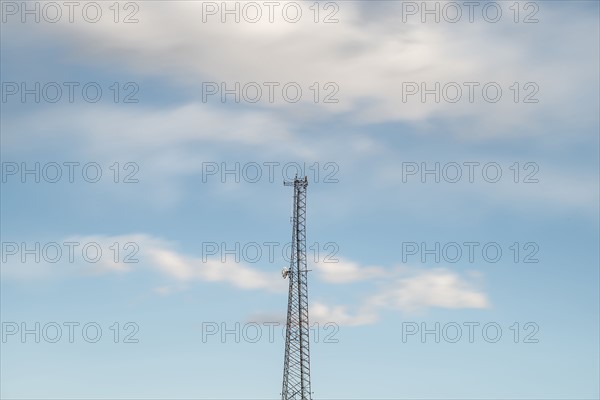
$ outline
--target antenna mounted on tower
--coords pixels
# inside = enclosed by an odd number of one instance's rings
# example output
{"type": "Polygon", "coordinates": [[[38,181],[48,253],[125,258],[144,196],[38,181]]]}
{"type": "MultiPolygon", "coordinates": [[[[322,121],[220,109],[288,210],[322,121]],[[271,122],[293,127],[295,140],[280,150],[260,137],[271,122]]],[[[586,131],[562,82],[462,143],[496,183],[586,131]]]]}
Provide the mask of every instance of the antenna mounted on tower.
{"type": "Polygon", "coordinates": [[[289,269],[285,269],[281,272],[284,278],[289,277],[289,286],[284,367],[282,394],[282,400],[311,400],[310,371],[309,332],[307,265],[306,248],[306,191],[308,184],[307,177],[300,179],[296,176],[293,182],[284,182],[284,186],[294,186],[292,243],[289,269]]]}

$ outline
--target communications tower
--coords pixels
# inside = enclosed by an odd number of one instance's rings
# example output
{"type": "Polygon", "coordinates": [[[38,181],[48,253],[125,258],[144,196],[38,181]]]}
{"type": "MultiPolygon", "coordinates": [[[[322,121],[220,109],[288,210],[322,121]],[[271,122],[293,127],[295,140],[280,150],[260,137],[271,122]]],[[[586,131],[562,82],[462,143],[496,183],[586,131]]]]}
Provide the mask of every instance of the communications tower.
{"type": "Polygon", "coordinates": [[[296,176],[293,182],[284,182],[284,186],[294,186],[293,209],[293,223],[291,252],[289,269],[284,268],[282,272],[283,278],[289,278],[289,287],[283,381],[282,390],[282,400],[311,400],[310,371],[309,328],[306,247],[306,192],[308,184],[307,177],[300,179],[296,176]]]}

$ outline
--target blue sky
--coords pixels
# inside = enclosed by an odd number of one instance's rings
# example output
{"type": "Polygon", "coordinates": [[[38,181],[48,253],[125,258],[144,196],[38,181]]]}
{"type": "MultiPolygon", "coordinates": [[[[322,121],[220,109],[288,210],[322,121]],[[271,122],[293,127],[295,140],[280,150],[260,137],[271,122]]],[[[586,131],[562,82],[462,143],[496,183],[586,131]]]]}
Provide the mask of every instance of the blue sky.
{"type": "MultiPolygon", "coordinates": [[[[121,2],[117,24],[110,3],[99,2],[103,14],[97,23],[88,22],[76,8],[72,24],[61,2],[62,19],[54,24],[47,3],[39,3],[40,23],[30,15],[21,22],[21,2],[2,2],[1,36],[2,99],[1,108],[1,292],[2,348],[0,385],[2,398],[182,398],[260,399],[280,397],[284,351],[281,328],[287,306],[286,283],[279,273],[286,263],[280,248],[291,239],[291,189],[283,186],[283,165],[305,164],[309,178],[307,229],[309,247],[316,243],[321,257],[310,265],[311,321],[319,326],[311,344],[312,387],[315,399],[480,398],[590,399],[599,397],[599,97],[598,2],[481,2],[469,23],[467,7],[457,23],[421,17],[420,2],[321,2],[316,24],[313,2],[296,2],[303,16],[294,24],[275,11],[273,24],[266,19],[267,5],[257,3],[266,16],[257,23],[220,19],[220,2],[162,1],[121,2]],[[208,81],[228,85],[271,82],[302,87],[302,98],[292,104],[278,94],[271,103],[265,95],[257,102],[203,95],[208,81]],[[407,82],[434,87],[462,88],[461,101],[406,95],[407,82]],[[451,249],[456,242],[464,253],[457,261],[405,254],[409,243],[451,249]],[[231,248],[257,242],[263,253],[258,261],[206,252],[211,242],[231,248]],[[258,182],[206,174],[209,166],[233,168],[237,163],[249,173],[258,164],[263,174],[258,182]],[[64,95],[55,103],[10,91],[36,85],[60,85],[64,95]],[[234,334],[205,336],[208,325],[231,329],[259,324],[263,336],[256,343],[234,334]],[[29,248],[59,243],[63,253],[56,263],[23,255],[23,242],[29,248]],[[411,166],[435,168],[450,174],[458,164],[462,179],[405,174],[411,166]],[[80,88],[91,82],[104,93],[97,103],[86,102],[80,88]],[[80,329],[92,322],[104,332],[96,344],[85,340],[80,329]],[[99,262],[86,261],[79,250],[90,243],[104,251],[99,262]],[[404,336],[409,325],[433,329],[440,323],[439,344],[433,334],[404,336]],[[488,83],[503,90],[499,102],[487,102],[480,89],[488,83]],[[83,164],[102,170],[101,180],[91,184],[80,175],[83,164]],[[502,336],[492,344],[480,329],[488,323],[502,328],[502,336]],[[55,323],[62,327],[62,338],[51,344],[42,329],[55,323]],[[496,263],[485,258],[480,249],[490,243],[503,251],[496,263]],[[484,7],[503,10],[495,24],[480,13],[484,7]],[[455,344],[444,333],[457,323],[464,334],[455,344]],[[137,343],[124,343],[129,321],[135,324],[137,343]],[[31,334],[21,337],[21,328],[34,329],[40,323],[40,342],[31,334]],[[65,82],[77,82],[73,103],[68,100],[65,82]],[[80,243],[71,263],[64,242],[80,243]],[[268,259],[266,242],[279,242],[273,261],[268,259]],[[503,171],[496,183],[492,172],[482,175],[484,164],[503,171]],[[40,166],[40,182],[20,172],[40,166]],[[47,181],[57,164],[63,175],[55,184],[47,181]],[[466,243],[477,242],[473,261],[468,260],[466,243]],[[73,343],[68,340],[68,322],[77,322],[73,343]],[[267,322],[280,323],[269,341],[267,322]],[[468,341],[468,323],[476,323],[474,340],[468,341]],[[469,81],[476,87],[472,103],[467,97],[469,81]],[[75,163],[73,181],[69,183],[67,163],[75,163]],[[134,103],[124,103],[125,95],[136,90],[134,103]],[[335,88],[335,104],[322,101],[335,88]],[[315,81],[321,92],[318,103],[313,99],[315,81]],[[268,165],[274,165],[274,180],[268,181],[268,165]],[[118,102],[114,102],[114,82],[119,86],[118,102]],[[131,12],[137,23],[122,22],[131,12]],[[471,183],[467,164],[476,169],[471,183]],[[132,251],[137,263],[124,262],[132,251]],[[323,23],[329,13],[338,23],[323,23]],[[514,242],[521,250],[515,263],[514,242]],[[323,182],[331,171],[336,181],[323,182]],[[538,262],[523,262],[530,253],[538,262]],[[522,102],[529,93],[536,103],[522,102]],[[324,257],[334,248],[333,261],[324,257]]],[[[449,10],[448,2],[438,2],[439,10],[449,10]]]]}

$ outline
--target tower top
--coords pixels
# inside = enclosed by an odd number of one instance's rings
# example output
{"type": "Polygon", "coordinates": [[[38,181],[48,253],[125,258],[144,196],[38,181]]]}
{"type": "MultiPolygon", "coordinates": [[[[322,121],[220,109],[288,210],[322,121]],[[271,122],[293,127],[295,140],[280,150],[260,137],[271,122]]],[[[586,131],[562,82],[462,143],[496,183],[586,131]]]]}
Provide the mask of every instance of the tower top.
{"type": "Polygon", "coordinates": [[[294,186],[292,245],[290,256],[290,267],[282,271],[283,277],[289,279],[288,306],[286,328],[286,337],[282,394],[282,400],[311,400],[309,335],[310,337],[307,266],[306,245],[306,195],[308,183],[307,177],[300,178],[296,175],[295,179],[291,182],[284,182],[284,186],[294,186]]]}
{"type": "Polygon", "coordinates": [[[294,180],[295,181],[284,181],[284,186],[289,186],[302,185],[303,187],[307,187],[308,185],[308,183],[307,176],[304,177],[304,179],[298,178],[297,174],[294,180]]]}

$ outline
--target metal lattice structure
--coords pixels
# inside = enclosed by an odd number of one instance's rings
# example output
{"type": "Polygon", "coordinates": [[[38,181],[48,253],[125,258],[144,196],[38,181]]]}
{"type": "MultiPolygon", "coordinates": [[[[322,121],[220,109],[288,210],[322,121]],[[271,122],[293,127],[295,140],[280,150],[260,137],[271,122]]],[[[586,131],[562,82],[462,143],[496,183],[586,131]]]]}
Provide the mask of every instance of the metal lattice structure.
{"type": "Polygon", "coordinates": [[[284,368],[282,393],[282,400],[311,400],[310,371],[309,332],[308,298],[306,246],[306,192],[308,184],[307,178],[301,179],[296,177],[293,182],[284,182],[284,186],[294,186],[292,244],[291,249],[290,268],[283,271],[283,277],[289,279],[289,288],[284,368]]]}

